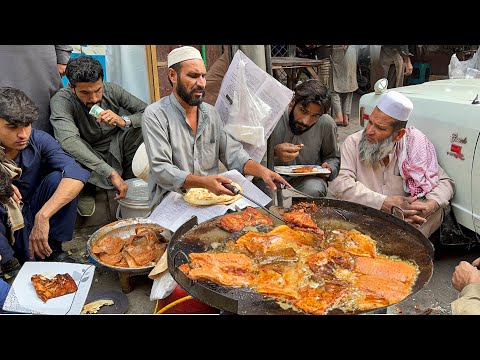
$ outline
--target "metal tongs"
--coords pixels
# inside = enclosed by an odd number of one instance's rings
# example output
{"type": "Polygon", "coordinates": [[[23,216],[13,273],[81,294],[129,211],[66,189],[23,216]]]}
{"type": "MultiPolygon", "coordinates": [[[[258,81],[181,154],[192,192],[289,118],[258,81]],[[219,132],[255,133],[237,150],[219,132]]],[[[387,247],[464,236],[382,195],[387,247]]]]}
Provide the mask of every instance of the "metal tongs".
{"type": "Polygon", "coordinates": [[[275,182],[276,186],[281,188],[282,189],[286,189],[293,192],[308,198],[314,198],[314,197],[308,194],[302,192],[292,187],[286,187],[283,183],[275,182]]]}
{"type": "Polygon", "coordinates": [[[286,223],[284,219],[271,211],[264,206],[260,204],[260,203],[246,195],[238,189],[238,188],[231,184],[226,183],[222,183],[223,186],[235,194],[239,194],[253,203],[257,205],[267,212],[267,213],[284,223],[286,223]]]}

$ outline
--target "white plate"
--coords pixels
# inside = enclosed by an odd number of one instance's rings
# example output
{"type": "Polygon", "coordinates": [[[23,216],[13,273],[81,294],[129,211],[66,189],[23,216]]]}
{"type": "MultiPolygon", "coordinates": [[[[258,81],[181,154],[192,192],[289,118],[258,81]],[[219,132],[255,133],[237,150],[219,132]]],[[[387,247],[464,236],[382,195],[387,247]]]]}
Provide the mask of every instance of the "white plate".
{"type": "Polygon", "coordinates": [[[15,279],[4,303],[3,310],[21,313],[44,314],[80,314],[88,294],[94,275],[95,266],[90,264],[80,264],[56,262],[25,262],[15,279]],[[51,278],[58,274],[63,274],[68,272],[77,284],[78,288],[76,292],[51,299],[44,303],[38,296],[31,281],[31,276],[35,274],[40,274],[46,277],[51,278]]]}
{"type": "Polygon", "coordinates": [[[282,175],[286,175],[294,177],[321,174],[330,174],[330,170],[329,170],[318,165],[293,165],[289,166],[276,166],[274,167],[274,171],[282,175]],[[315,168],[315,172],[299,173],[293,173],[292,170],[301,167],[311,167],[315,168]]]}

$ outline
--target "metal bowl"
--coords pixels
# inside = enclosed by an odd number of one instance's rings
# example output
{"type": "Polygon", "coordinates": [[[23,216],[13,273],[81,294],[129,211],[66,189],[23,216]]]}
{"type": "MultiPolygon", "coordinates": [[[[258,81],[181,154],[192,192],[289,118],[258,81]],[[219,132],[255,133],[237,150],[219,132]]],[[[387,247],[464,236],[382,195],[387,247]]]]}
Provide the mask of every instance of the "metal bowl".
{"type": "Polygon", "coordinates": [[[89,238],[87,242],[87,250],[90,256],[99,264],[109,268],[120,272],[139,273],[144,273],[153,269],[155,265],[133,268],[112,266],[101,261],[97,255],[92,252],[92,245],[95,241],[99,240],[105,236],[114,236],[119,237],[125,240],[136,233],[136,228],[139,224],[143,226],[147,225],[153,229],[158,234],[164,236],[167,241],[168,237],[168,230],[167,230],[151,220],[144,218],[126,218],[106,225],[94,232],[89,238]]]}

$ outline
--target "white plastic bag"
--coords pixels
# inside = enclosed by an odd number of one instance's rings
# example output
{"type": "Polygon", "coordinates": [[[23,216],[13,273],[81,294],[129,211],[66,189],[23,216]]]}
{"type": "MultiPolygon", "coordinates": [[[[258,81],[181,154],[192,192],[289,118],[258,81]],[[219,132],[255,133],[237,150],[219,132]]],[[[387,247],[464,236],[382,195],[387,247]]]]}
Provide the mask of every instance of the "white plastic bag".
{"type": "Polygon", "coordinates": [[[473,56],[469,59],[464,61],[460,61],[454,53],[452,56],[449,65],[448,69],[449,69],[449,79],[472,78],[479,78],[480,64],[480,57],[479,53],[480,51],[480,47],[473,56]]]}
{"type": "Polygon", "coordinates": [[[265,146],[265,132],[264,128],[266,119],[271,110],[270,106],[250,91],[247,85],[247,80],[244,61],[240,59],[238,73],[238,79],[234,93],[234,97],[228,120],[224,128],[224,130],[237,140],[256,146],[265,146]]]}
{"type": "Polygon", "coordinates": [[[170,271],[165,271],[159,276],[155,278],[152,287],[150,295],[150,301],[154,301],[165,298],[171,294],[175,288],[177,284],[169,272],[170,271]]]}

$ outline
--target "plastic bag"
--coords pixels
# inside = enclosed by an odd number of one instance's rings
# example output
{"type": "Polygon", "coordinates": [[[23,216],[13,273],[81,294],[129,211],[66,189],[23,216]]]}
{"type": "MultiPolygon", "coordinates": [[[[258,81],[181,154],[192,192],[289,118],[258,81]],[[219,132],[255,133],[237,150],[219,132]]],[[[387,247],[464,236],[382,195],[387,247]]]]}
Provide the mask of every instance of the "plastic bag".
{"type": "Polygon", "coordinates": [[[247,79],[245,69],[245,62],[240,59],[238,73],[238,79],[234,93],[233,101],[229,116],[224,129],[228,133],[237,140],[243,142],[257,146],[263,146],[266,144],[265,139],[265,132],[264,128],[266,120],[271,110],[271,107],[250,91],[247,85],[247,79]]]}
{"type": "Polygon", "coordinates": [[[449,65],[449,79],[472,78],[480,78],[480,57],[479,53],[480,51],[480,47],[473,56],[469,59],[464,61],[460,61],[454,53],[452,56],[449,65]]]}
{"type": "Polygon", "coordinates": [[[170,271],[165,271],[159,276],[155,278],[152,287],[150,295],[150,301],[153,301],[165,298],[171,294],[175,288],[177,284],[169,272],[170,271]]]}

